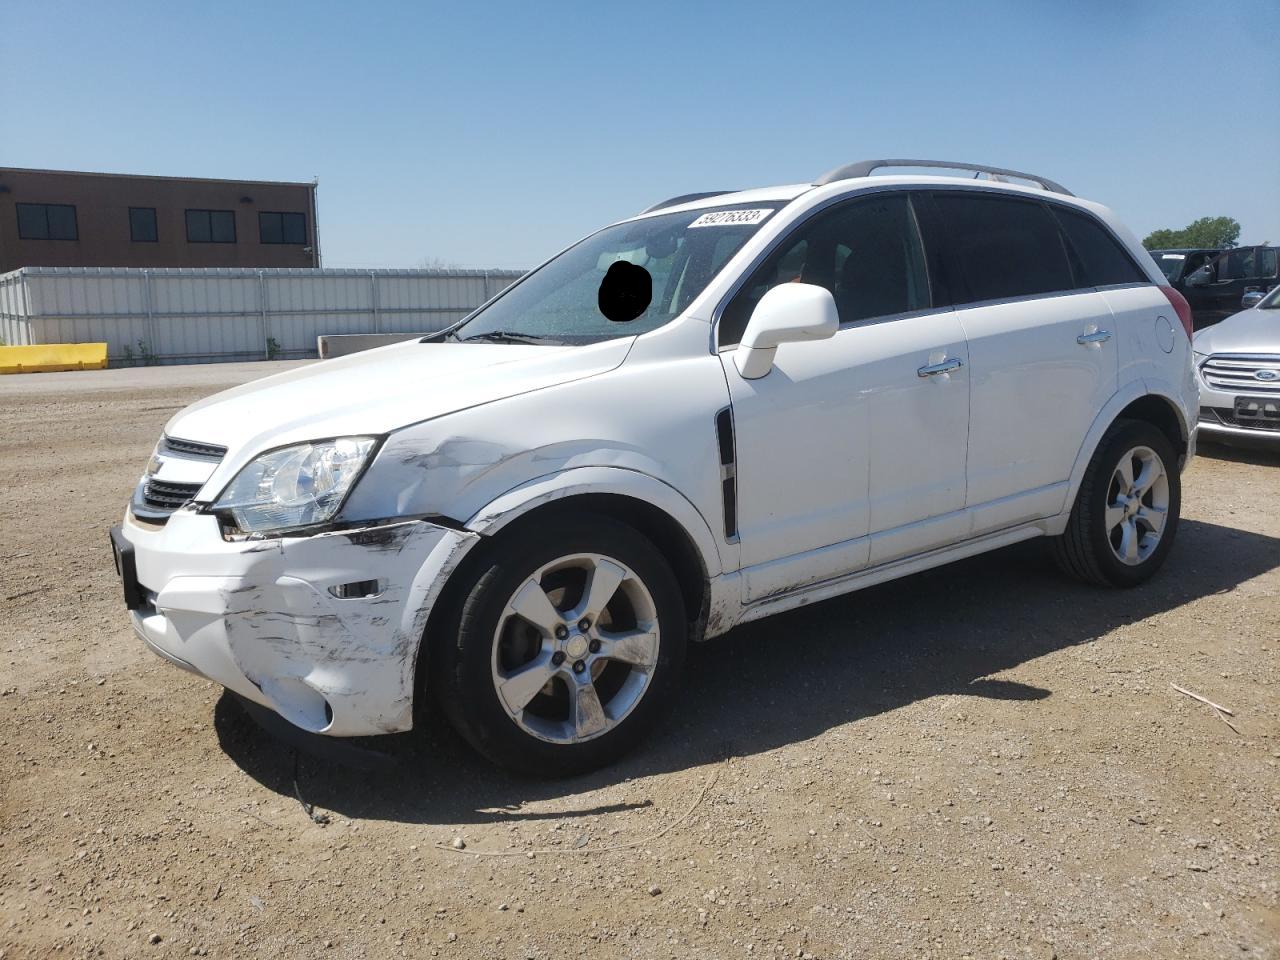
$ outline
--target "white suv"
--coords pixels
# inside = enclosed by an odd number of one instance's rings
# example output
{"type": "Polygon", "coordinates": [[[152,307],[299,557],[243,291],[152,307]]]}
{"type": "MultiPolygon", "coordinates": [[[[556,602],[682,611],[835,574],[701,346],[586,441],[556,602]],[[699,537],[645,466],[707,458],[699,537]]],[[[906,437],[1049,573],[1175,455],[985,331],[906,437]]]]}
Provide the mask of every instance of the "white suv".
{"type": "Polygon", "coordinates": [[[1163,564],[1178,526],[1181,469],[1195,450],[1196,399],[1187,305],[1114,215],[1045,179],[994,168],[925,161],[877,161],[843,167],[807,184],[675,198],[580,240],[442,334],[291,371],[202,400],[171,419],[113,543],[135,629],[157,653],[312,732],[342,737],[408,730],[421,703],[434,698],[470,744],[498,763],[547,776],[579,771],[613,760],[669,707],[688,642],[723,634],[735,625],[1033,537],[1049,536],[1065,569],[1098,585],[1136,586],[1163,564]],[[976,169],[989,179],[870,174],[887,165],[976,169]]]}

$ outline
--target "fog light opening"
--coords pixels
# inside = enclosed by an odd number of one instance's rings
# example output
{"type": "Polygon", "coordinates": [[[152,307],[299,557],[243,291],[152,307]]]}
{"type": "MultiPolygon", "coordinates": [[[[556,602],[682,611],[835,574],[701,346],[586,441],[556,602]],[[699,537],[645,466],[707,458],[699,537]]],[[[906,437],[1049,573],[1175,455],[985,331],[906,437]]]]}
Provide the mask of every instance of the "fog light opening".
{"type": "Polygon", "coordinates": [[[380,594],[386,586],[379,580],[362,580],[331,586],[328,592],[337,599],[354,599],[371,597],[380,594]]]}

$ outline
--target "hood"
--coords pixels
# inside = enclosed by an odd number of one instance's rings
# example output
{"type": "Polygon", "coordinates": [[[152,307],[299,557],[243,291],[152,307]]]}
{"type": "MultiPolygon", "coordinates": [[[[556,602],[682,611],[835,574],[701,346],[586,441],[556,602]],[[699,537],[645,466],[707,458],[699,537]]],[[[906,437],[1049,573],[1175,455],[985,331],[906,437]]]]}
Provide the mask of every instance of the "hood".
{"type": "Polygon", "coordinates": [[[1230,353],[1245,354],[1280,354],[1280,308],[1260,309],[1255,307],[1235,314],[1217,324],[1205,328],[1197,332],[1193,340],[1193,349],[1200,354],[1230,353]]]}
{"type": "Polygon", "coordinates": [[[416,340],[319,362],[218,393],[183,409],[166,424],[165,433],[172,437],[227,446],[231,453],[227,460],[241,460],[264,449],[303,441],[349,435],[376,435],[462,409],[605,372],[621,364],[635,338],[628,337],[578,347],[477,343],[420,342],[416,340]]]}

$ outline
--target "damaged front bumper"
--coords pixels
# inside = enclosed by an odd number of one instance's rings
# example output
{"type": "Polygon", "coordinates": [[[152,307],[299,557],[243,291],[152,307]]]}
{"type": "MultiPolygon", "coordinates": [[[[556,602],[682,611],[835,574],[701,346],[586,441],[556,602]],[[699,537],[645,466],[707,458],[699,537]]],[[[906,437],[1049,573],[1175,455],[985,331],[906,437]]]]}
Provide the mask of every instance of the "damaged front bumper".
{"type": "Polygon", "coordinates": [[[135,631],[160,656],[270,709],[304,730],[338,737],[400,732],[412,727],[416,661],[428,614],[452,571],[478,539],[477,535],[416,519],[297,537],[235,541],[224,540],[215,517],[186,507],[174,513],[162,527],[138,522],[130,514],[113,533],[119,566],[124,552],[127,597],[131,575],[136,577],[130,613],[135,631]]]}

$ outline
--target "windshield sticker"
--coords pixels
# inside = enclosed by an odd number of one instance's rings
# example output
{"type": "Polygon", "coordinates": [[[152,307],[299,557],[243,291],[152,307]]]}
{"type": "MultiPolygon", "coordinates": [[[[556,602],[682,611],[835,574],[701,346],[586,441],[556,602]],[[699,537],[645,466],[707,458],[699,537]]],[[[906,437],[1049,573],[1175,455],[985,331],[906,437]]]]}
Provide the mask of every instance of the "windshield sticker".
{"type": "Polygon", "coordinates": [[[1163,254],[1161,259],[1181,260],[1185,260],[1186,256],[1182,254],[1163,254]]]}
{"type": "Polygon", "coordinates": [[[745,209],[718,211],[704,214],[700,216],[689,225],[689,228],[731,225],[754,225],[760,223],[772,213],[773,209],[745,209]]]}

